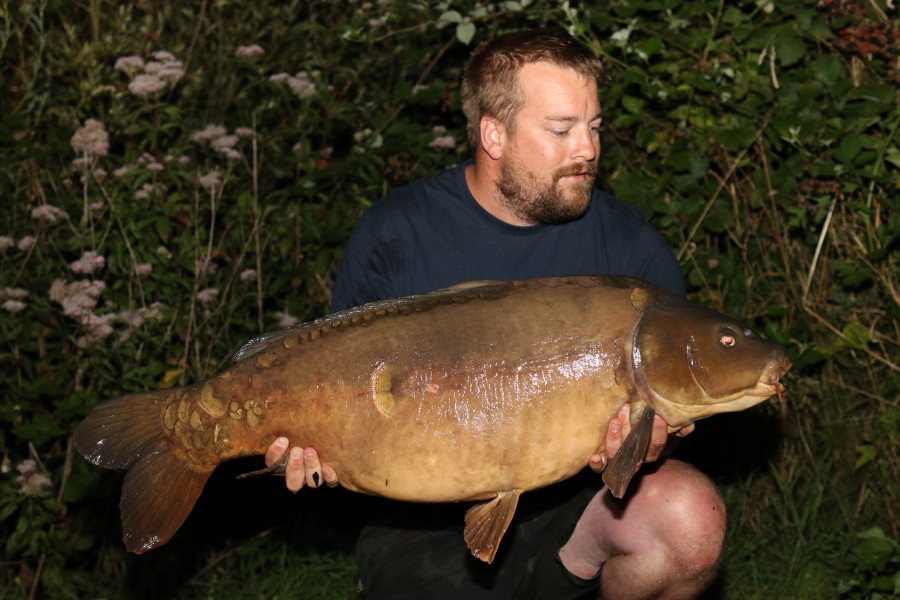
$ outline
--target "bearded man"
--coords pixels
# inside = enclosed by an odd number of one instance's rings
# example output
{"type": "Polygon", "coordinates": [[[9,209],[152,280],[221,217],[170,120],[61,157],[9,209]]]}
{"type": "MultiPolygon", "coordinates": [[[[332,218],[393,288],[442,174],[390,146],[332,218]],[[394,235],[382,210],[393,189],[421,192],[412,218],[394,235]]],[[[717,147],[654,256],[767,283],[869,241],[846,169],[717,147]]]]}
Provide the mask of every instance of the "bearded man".
{"type": "MultiPolygon", "coordinates": [[[[463,74],[462,96],[473,160],[392,192],[365,212],[350,238],[335,285],[332,310],[339,310],[374,301],[428,292],[466,281],[574,275],[627,275],[646,279],[684,296],[684,277],[671,250],[637,210],[594,187],[600,150],[602,114],[597,85],[603,70],[597,57],[565,33],[545,30],[512,32],[477,47],[463,74]]],[[[659,460],[668,441],[667,425],[657,416],[646,462],[623,501],[615,499],[590,470],[578,478],[524,495],[494,565],[486,565],[470,556],[461,536],[465,505],[444,507],[372,502],[394,508],[380,511],[363,530],[356,550],[361,582],[368,599],[503,598],[692,598],[706,588],[715,575],[724,540],[726,510],[714,485],[694,467],[673,459],[659,460]]],[[[320,463],[314,449],[292,448],[287,458],[287,488],[339,484],[333,470],[320,463]]],[[[629,431],[627,404],[606,431],[605,454],[589,457],[588,467],[601,473],[629,431]]],[[[266,462],[274,464],[290,446],[283,437],[270,446],[266,462]]]]}

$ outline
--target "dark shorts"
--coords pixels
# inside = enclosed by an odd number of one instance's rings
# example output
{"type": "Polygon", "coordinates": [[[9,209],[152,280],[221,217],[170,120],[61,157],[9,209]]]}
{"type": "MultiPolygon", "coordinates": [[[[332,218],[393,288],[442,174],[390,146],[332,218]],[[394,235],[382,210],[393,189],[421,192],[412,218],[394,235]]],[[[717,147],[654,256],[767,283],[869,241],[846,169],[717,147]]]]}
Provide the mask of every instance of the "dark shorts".
{"type": "Polygon", "coordinates": [[[447,505],[421,505],[385,503],[385,510],[362,530],[357,546],[357,564],[367,600],[473,599],[488,598],[529,599],[550,598],[557,600],[596,597],[600,579],[583,580],[569,573],[558,559],[559,548],[567,541],[588,502],[600,490],[599,477],[588,472],[560,484],[522,495],[514,521],[503,538],[495,561],[489,565],[471,556],[463,538],[463,520],[465,511],[471,504],[447,505]]]}

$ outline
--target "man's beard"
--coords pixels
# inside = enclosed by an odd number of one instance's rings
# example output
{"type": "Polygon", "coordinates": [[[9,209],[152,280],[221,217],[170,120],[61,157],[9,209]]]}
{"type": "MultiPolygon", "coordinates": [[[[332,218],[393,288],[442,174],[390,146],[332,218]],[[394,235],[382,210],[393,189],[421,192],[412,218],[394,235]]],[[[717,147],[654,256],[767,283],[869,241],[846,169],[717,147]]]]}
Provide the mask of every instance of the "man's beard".
{"type": "Polygon", "coordinates": [[[582,163],[559,169],[553,175],[550,184],[540,183],[533,174],[524,172],[517,164],[507,162],[502,165],[497,187],[502,196],[501,201],[522,220],[531,224],[562,224],[578,218],[584,214],[588,208],[596,176],[597,161],[582,163]],[[582,182],[569,184],[565,192],[560,186],[560,178],[577,174],[587,174],[587,179],[582,182]]]}

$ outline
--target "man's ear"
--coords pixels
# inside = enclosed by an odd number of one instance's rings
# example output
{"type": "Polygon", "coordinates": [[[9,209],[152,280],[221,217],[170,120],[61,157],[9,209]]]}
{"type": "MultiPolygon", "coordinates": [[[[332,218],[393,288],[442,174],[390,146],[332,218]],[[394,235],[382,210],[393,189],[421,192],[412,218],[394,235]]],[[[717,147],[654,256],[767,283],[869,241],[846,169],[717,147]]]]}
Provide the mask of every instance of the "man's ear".
{"type": "Polygon", "coordinates": [[[487,155],[491,158],[495,160],[499,159],[502,155],[503,148],[506,140],[506,130],[502,123],[496,117],[486,115],[481,118],[480,125],[480,138],[482,147],[487,155]]]}

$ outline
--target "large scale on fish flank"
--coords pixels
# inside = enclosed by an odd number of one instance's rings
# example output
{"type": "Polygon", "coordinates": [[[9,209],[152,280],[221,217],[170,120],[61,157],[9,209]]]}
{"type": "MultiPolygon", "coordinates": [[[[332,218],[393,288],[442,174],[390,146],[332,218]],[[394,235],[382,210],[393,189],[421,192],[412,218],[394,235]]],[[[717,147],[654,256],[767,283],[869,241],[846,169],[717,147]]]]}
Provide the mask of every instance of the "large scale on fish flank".
{"type": "Polygon", "coordinates": [[[466,540],[476,557],[492,560],[521,493],[565,479],[583,468],[592,454],[602,450],[608,422],[625,402],[633,403],[633,431],[603,477],[616,495],[621,497],[646,447],[654,409],[674,428],[719,412],[740,410],[781,392],[780,378],[790,365],[781,347],[760,338],[730,318],[684,302],[642,280],[610,277],[574,277],[510,282],[477,282],[426,295],[371,304],[253,340],[236,354],[234,366],[205,381],[182,389],[140,393],[100,404],[76,431],[76,446],[91,462],[109,468],[128,468],[121,505],[126,546],[138,553],[167,541],[183,521],[217,463],[240,456],[263,454],[275,436],[287,436],[294,445],[315,447],[323,461],[335,469],[342,485],[351,490],[414,502],[479,501],[467,514],[466,540]]]}

